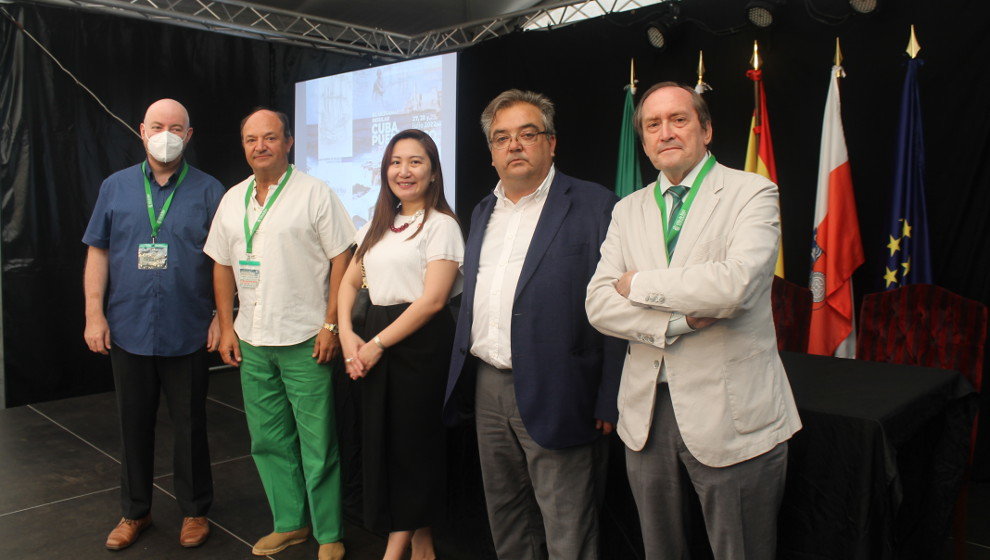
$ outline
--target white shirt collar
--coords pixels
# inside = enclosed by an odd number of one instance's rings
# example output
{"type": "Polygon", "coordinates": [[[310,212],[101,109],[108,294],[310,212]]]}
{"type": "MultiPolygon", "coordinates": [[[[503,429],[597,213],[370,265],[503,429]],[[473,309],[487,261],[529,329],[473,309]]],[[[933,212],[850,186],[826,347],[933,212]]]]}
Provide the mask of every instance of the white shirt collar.
{"type": "MultiPolygon", "coordinates": [[[[703,165],[711,155],[707,150],[705,155],[689,172],[679,184],[690,188],[693,184],[703,165]]],[[[668,190],[671,186],[674,186],[662,171],[658,174],[658,180],[657,180],[663,194],[666,195],[668,190]]]]}
{"type": "MultiPolygon", "coordinates": [[[[294,169],[292,164],[289,164],[285,172],[278,177],[272,186],[277,187],[281,182],[289,171],[294,169]]],[[[253,174],[251,177],[251,181],[253,181],[254,187],[254,191],[257,192],[258,185],[256,178],[253,174]]]]}
{"type": "MultiPolygon", "coordinates": [[[[552,165],[547,175],[535,191],[525,196],[520,198],[516,204],[521,204],[529,200],[537,200],[546,196],[555,175],[555,166],[552,165]]],[[[500,203],[511,203],[505,195],[501,179],[494,189],[494,193],[500,203]]]]}

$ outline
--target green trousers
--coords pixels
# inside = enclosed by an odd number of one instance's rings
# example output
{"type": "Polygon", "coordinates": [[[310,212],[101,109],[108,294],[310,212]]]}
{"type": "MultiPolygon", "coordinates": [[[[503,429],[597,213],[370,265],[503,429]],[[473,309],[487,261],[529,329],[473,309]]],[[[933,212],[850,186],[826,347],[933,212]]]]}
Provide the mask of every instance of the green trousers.
{"type": "Polygon", "coordinates": [[[318,364],[312,356],[314,339],[296,345],[256,347],[241,341],[240,346],[243,361],[240,368],[245,411],[252,442],[251,450],[273,514],[275,532],[285,532],[311,526],[314,537],[321,544],[340,541],[343,535],[339,452],[335,426],[331,377],[332,369],[328,364],[318,364]]]}

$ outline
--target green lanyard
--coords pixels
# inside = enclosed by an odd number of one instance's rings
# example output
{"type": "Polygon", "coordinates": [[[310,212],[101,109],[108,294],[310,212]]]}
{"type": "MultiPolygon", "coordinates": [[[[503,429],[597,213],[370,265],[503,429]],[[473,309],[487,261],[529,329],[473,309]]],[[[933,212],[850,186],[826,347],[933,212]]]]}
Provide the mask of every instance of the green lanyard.
{"type": "Polygon", "coordinates": [[[660,210],[668,261],[671,257],[679,235],[691,206],[700,186],[716,162],[714,156],[710,156],[704,164],[695,179],[686,200],[668,225],[666,206],[659,180],[656,183],[654,191],[656,202],[660,210]]]}
{"type": "Polygon", "coordinates": [[[270,194],[263,209],[256,219],[253,228],[249,226],[248,213],[248,209],[254,188],[255,182],[253,178],[245,194],[245,203],[244,230],[246,242],[246,252],[249,256],[252,254],[253,242],[253,238],[262,221],[267,214],[289,179],[294,167],[290,165],[282,180],[274,192],[270,194]]]}
{"type": "Polygon", "coordinates": [[[188,163],[184,163],[176,184],[172,192],[167,198],[156,220],[155,215],[150,182],[147,171],[147,161],[142,163],[142,172],[144,183],[148,213],[152,232],[152,242],[156,244],[159,231],[172,202],[174,196],[179,186],[183,181],[189,168],[188,163]]]}

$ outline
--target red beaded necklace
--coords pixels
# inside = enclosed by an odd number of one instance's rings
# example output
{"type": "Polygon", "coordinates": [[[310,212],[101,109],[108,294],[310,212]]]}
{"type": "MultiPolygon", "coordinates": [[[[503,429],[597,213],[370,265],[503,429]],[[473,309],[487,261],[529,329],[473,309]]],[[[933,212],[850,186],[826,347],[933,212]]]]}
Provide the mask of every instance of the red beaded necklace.
{"type": "Polygon", "coordinates": [[[421,216],[425,212],[422,210],[418,210],[412,217],[411,219],[402,225],[397,227],[394,225],[389,226],[392,232],[396,233],[400,233],[404,231],[421,216]]]}

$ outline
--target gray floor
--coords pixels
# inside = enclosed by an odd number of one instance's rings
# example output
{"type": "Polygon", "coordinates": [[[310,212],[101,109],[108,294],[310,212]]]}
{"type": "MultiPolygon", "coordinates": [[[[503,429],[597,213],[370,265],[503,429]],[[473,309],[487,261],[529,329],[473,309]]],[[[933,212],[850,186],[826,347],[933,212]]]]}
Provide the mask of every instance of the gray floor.
{"type": "MultiPolygon", "coordinates": [[[[252,542],[272,529],[272,521],[258,476],[249,454],[249,442],[236,370],[212,374],[208,408],[210,447],[215,485],[215,503],[209,515],[213,529],[209,540],[201,548],[185,549],[177,545],[181,516],[172,494],[171,457],[171,428],[165,405],[161,407],[157,426],[155,496],[152,513],[153,524],[132,547],[112,554],[102,544],[118,519],[120,447],[114,393],[104,393],[0,411],[0,560],[16,560],[67,558],[80,559],[249,559],[252,542]]],[[[378,560],[384,551],[384,538],[348,524],[344,541],[348,560],[378,560]]],[[[317,544],[311,538],[307,543],[287,549],[277,555],[278,560],[316,559],[317,544]]]]}
{"type": "MultiPolygon", "coordinates": [[[[130,549],[112,553],[102,547],[107,534],[118,519],[120,447],[113,392],[0,410],[0,560],[72,558],[77,559],[249,559],[251,543],[271,530],[271,518],[256,469],[249,455],[249,439],[244,418],[239,380],[235,370],[212,374],[208,407],[210,442],[216,495],[210,518],[214,529],[208,542],[198,549],[183,549],[177,544],[181,515],[172,496],[171,457],[171,426],[164,406],[160,409],[156,453],[156,498],[153,508],[154,523],[130,549]]],[[[990,483],[971,484],[968,494],[967,536],[964,545],[965,557],[976,560],[990,560],[990,483]]],[[[384,551],[384,538],[353,525],[346,526],[347,560],[378,560],[384,551]]],[[[276,556],[278,560],[315,559],[317,546],[311,538],[306,544],[289,548],[276,556]]],[[[447,536],[447,557],[473,560],[477,554],[449,546],[458,539],[447,536]]],[[[943,558],[953,558],[953,541],[948,540],[943,558]]],[[[468,507],[461,517],[473,514],[468,507]]]]}

